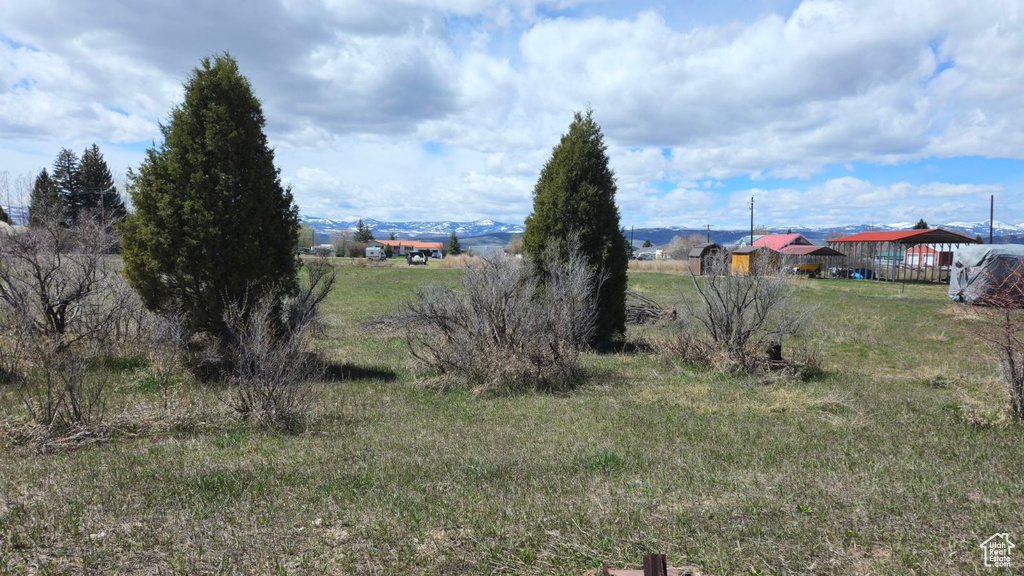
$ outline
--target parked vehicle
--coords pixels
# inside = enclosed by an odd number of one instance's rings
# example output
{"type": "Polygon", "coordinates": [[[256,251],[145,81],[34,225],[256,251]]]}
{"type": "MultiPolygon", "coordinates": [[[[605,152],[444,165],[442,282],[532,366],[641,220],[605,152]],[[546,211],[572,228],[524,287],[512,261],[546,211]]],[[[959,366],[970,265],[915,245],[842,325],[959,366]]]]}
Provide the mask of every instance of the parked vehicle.
{"type": "Polygon", "coordinates": [[[409,251],[406,256],[408,265],[426,265],[430,258],[430,250],[422,249],[424,250],[409,251]]]}

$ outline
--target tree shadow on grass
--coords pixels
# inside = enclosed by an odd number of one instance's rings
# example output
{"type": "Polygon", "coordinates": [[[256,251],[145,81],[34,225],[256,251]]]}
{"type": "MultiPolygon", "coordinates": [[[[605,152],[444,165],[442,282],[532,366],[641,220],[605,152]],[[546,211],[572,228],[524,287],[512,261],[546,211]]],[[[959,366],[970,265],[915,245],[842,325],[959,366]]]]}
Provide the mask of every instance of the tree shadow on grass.
{"type": "Polygon", "coordinates": [[[326,380],[330,381],[361,380],[378,380],[387,382],[391,382],[397,380],[397,373],[389,368],[370,366],[362,366],[344,363],[331,363],[327,365],[325,372],[326,380]]]}

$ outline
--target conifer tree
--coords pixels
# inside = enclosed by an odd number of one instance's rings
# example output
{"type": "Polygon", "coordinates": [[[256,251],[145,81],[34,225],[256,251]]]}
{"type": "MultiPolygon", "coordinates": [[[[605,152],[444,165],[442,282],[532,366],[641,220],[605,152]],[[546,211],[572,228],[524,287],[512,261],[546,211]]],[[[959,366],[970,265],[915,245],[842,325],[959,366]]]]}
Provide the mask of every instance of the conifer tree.
{"type": "Polygon", "coordinates": [[[63,220],[63,205],[56,184],[44,168],[36,178],[30,194],[30,203],[28,211],[29,226],[37,226],[52,219],[57,220],[63,220]]]}
{"type": "Polygon", "coordinates": [[[10,217],[3,207],[4,206],[0,206],[0,222],[8,224],[12,224],[12,221],[10,217]]]}
{"type": "Polygon", "coordinates": [[[358,219],[356,230],[353,236],[353,241],[362,243],[366,243],[374,239],[372,229],[364,223],[362,219],[358,219]]]}
{"type": "Polygon", "coordinates": [[[626,273],[628,262],[626,242],[619,230],[619,213],[614,198],[617,189],[613,172],[610,168],[602,133],[591,109],[584,113],[576,112],[573,121],[542,170],[534,191],[533,212],[527,217],[523,240],[523,253],[542,271],[544,250],[551,245],[563,245],[575,235],[590,265],[608,275],[596,295],[598,301],[598,314],[594,345],[607,345],[624,333],[626,273]]]}
{"type": "Polygon", "coordinates": [[[83,205],[83,198],[79,170],[79,158],[71,149],[63,148],[59,153],[53,165],[52,179],[65,210],[64,214],[67,220],[72,222],[76,221],[80,210],[83,205]]]}
{"type": "Polygon", "coordinates": [[[462,254],[463,251],[457,234],[453,231],[450,236],[449,241],[447,247],[447,255],[457,255],[462,254]]]}
{"type": "Polygon", "coordinates": [[[913,229],[928,229],[929,227],[926,221],[922,218],[914,225],[913,229]]]}
{"type": "Polygon", "coordinates": [[[223,345],[231,342],[223,319],[227,305],[255,301],[270,294],[278,296],[296,292],[298,211],[290,189],[283,188],[264,130],[265,121],[261,105],[234,58],[226,54],[203,59],[200,66],[192,71],[184,87],[184,102],[172,111],[160,145],[150,149],[137,172],[129,171],[134,209],[120,224],[125,275],[149,309],[183,311],[195,329],[217,336],[223,345]]]}
{"type": "Polygon", "coordinates": [[[82,201],[78,213],[87,213],[95,217],[101,218],[105,221],[116,221],[126,216],[126,210],[123,201],[118,193],[109,169],[96,143],[87,148],[81,158],[78,170],[82,201]]]}

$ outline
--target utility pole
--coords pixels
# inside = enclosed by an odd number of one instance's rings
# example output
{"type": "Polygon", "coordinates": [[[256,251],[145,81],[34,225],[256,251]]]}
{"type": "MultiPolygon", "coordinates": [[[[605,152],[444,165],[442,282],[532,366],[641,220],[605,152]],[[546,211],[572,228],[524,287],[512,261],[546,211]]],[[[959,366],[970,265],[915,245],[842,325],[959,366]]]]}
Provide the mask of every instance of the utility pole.
{"type": "Polygon", "coordinates": [[[710,224],[708,224],[706,225],[707,233],[707,237],[706,235],[707,241],[709,243],[711,242],[710,237],[710,224]]]}
{"type": "Polygon", "coordinates": [[[634,246],[633,241],[634,230],[634,226],[631,225],[630,236],[629,255],[631,259],[633,255],[634,246]]]}
{"type": "Polygon", "coordinates": [[[754,222],[754,198],[752,195],[750,202],[750,245],[753,246],[754,238],[753,240],[754,222]]]}
{"type": "Polygon", "coordinates": [[[994,217],[994,195],[990,195],[990,220],[989,241],[989,245],[993,244],[993,239],[994,217]]]}

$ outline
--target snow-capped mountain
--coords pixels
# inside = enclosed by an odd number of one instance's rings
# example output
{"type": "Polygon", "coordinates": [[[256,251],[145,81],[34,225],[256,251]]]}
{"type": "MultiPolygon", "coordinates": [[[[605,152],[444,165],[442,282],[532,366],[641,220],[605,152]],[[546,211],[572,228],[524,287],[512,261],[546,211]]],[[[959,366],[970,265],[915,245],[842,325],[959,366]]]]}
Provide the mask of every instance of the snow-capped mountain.
{"type": "MultiPolygon", "coordinates": [[[[363,219],[364,224],[372,229],[377,238],[392,233],[399,237],[408,238],[447,236],[454,232],[461,237],[481,236],[499,233],[521,233],[524,229],[523,224],[509,224],[486,219],[471,221],[426,221],[398,222],[380,221],[372,219],[363,219]]],[[[336,231],[355,230],[358,221],[339,221],[313,216],[301,216],[300,221],[322,233],[328,233],[336,231]]]]}

